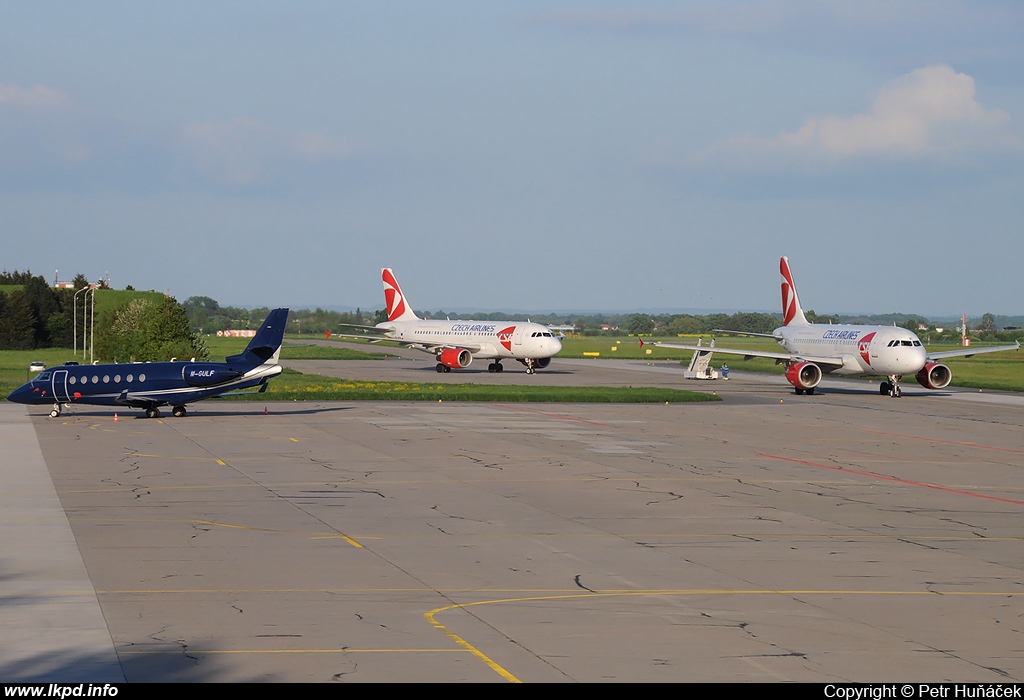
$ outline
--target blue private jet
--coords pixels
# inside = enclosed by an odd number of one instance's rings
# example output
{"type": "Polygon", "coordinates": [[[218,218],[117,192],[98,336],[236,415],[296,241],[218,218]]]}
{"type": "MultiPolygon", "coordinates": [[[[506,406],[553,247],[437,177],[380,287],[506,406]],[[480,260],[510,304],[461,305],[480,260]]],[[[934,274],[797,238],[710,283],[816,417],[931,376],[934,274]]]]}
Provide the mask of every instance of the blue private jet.
{"type": "Polygon", "coordinates": [[[144,408],[147,419],[160,417],[159,406],[171,405],[174,417],[185,416],[187,403],[221,395],[231,391],[259,386],[259,392],[265,391],[268,379],[281,373],[282,367],[277,363],[287,320],[288,308],[272,310],[242,354],[227,357],[225,362],[158,362],[84,365],[70,364],[47,369],[8,395],[8,401],[33,405],[54,404],[49,416],[60,417],[62,405],[84,404],[144,408]]]}

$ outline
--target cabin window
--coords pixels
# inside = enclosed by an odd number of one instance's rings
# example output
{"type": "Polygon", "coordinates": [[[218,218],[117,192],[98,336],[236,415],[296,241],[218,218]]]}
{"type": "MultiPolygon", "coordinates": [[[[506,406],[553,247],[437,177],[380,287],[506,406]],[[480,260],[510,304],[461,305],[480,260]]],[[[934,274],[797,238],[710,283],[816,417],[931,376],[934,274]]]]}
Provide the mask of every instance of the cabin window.
{"type": "Polygon", "coordinates": [[[129,374],[126,377],[126,381],[129,383],[131,383],[133,379],[133,375],[129,374]]]}
{"type": "Polygon", "coordinates": [[[140,374],[139,376],[139,380],[140,382],[144,382],[145,380],[145,374],[140,374]]]}
{"type": "Polygon", "coordinates": [[[116,383],[120,383],[121,379],[120,375],[115,375],[114,378],[114,382],[116,383]]]}
{"type": "Polygon", "coordinates": [[[93,375],[92,379],[92,383],[99,383],[99,378],[97,375],[93,375]]]}
{"type": "Polygon", "coordinates": [[[110,379],[109,375],[104,375],[103,378],[103,382],[106,383],[104,384],[109,383],[110,379]]]}
{"type": "Polygon", "coordinates": [[[71,376],[68,378],[68,382],[71,384],[75,384],[76,382],[76,378],[75,376],[71,376]]]}

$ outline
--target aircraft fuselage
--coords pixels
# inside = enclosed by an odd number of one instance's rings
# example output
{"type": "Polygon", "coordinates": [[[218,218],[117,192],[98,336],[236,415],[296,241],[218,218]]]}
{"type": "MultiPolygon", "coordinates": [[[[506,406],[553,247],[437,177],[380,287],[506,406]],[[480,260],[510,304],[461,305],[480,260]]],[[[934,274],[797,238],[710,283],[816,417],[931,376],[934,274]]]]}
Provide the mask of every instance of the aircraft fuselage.
{"type": "Polygon", "coordinates": [[[10,394],[7,399],[13,402],[36,405],[51,404],[84,404],[146,408],[168,405],[182,405],[235,390],[255,387],[282,371],[280,364],[262,365],[245,372],[233,369],[225,363],[194,362],[153,362],[145,363],[82,365],[65,365],[48,368],[10,394]]]}
{"type": "Polygon", "coordinates": [[[425,320],[396,321],[380,323],[376,327],[385,331],[390,339],[399,340],[413,347],[420,343],[423,349],[433,353],[439,344],[455,348],[469,346],[474,357],[480,359],[544,359],[554,357],[561,349],[561,342],[544,325],[528,322],[454,321],[425,320]]]}
{"type": "Polygon", "coordinates": [[[842,357],[842,366],[822,364],[822,372],[840,375],[854,375],[881,376],[915,374],[926,366],[926,350],[916,334],[906,329],[892,326],[835,325],[811,324],[799,326],[785,326],[775,329],[773,335],[781,347],[793,355],[813,357],[842,357]]]}

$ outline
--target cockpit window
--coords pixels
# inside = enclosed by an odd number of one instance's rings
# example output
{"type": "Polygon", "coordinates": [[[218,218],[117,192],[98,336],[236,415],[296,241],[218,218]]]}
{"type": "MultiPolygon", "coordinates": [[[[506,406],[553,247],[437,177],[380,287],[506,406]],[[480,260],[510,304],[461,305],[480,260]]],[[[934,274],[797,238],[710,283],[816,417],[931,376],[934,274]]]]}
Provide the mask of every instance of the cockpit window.
{"type": "Polygon", "coordinates": [[[44,371],[36,377],[36,381],[46,381],[50,379],[51,375],[51,371],[44,371]]]}
{"type": "Polygon", "coordinates": [[[906,340],[902,340],[901,343],[902,346],[911,346],[913,345],[912,341],[906,340]]]}
{"type": "Polygon", "coordinates": [[[922,346],[922,343],[918,340],[914,340],[913,343],[914,346],[922,346]]]}

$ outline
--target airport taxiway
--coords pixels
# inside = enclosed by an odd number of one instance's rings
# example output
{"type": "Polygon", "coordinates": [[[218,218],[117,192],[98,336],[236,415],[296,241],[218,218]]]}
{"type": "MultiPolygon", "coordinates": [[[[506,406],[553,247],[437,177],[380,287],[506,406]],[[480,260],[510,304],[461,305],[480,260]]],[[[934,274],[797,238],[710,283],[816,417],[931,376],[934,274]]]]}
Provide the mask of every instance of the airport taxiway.
{"type": "Polygon", "coordinates": [[[53,530],[65,517],[78,548],[53,549],[60,561],[77,558],[89,576],[38,584],[33,548],[49,547],[38,516],[7,523],[0,617],[20,612],[15,629],[3,625],[0,676],[13,681],[29,666],[51,680],[90,680],[82,664],[108,678],[112,651],[127,681],[1019,681],[1024,680],[1023,492],[1022,397],[1012,394],[907,391],[901,400],[878,396],[871,383],[831,380],[813,397],[798,397],[775,378],[740,373],[727,383],[682,381],[679,364],[557,360],[542,374],[469,372],[437,375],[425,355],[420,360],[330,362],[314,370],[372,379],[657,385],[718,391],[720,403],[656,405],[345,402],[199,403],[182,419],[147,420],[128,413],[76,408],[53,420],[41,409],[0,403],[5,440],[39,454],[61,504],[39,502],[53,530]],[[35,635],[25,619],[55,620],[54,605],[95,633],[88,644],[35,635]]]}

